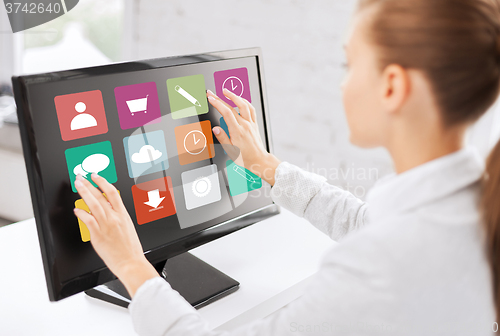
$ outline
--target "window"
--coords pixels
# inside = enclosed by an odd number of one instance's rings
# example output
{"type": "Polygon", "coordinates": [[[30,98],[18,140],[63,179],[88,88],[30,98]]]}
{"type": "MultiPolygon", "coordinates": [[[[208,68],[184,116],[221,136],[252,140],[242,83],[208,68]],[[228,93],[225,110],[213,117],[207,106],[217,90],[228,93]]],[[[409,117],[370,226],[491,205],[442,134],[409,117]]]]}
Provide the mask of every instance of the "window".
{"type": "Polygon", "coordinates": [[[72,10],[66,14],[52,21],[20,33],[14,34],[17,58],[16,73],[24,74],[54,71],[100,65],[122,60],[128,56],[124,54],[124,45],[129,43],[125,35],[129,30],[125,28],[125,13],[129,0],[80,0],[79,4],[72,10]]]}

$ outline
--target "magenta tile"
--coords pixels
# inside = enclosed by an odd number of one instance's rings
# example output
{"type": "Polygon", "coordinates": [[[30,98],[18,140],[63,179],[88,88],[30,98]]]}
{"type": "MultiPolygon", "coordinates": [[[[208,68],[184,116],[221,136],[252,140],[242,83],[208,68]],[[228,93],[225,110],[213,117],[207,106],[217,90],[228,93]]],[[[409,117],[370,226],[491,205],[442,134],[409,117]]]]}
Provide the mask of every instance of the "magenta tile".
{"type": "Polygon", "coordinates": [[[243,68],[232,69],[220,71],[214,73],[214,78],[216,89],[216,93],[218,97],[219,97],[232,106],[235,107],[237,106],[230,100],[225,97],[223,93],[223,89],[225,88],[239,96],[244,98],[251,102],[251,98],[249,84],[248,72],[247,68],[243,67],[243,68]]]}
{"type": "Polygon", "coordinates": [[[118,87],[115,88],[115,96],[121,129],[127,129],[140,127],[147,124],[151,124],[160,122],[161,114],[156,83],[154,82],[143,83],[118,87]]]}

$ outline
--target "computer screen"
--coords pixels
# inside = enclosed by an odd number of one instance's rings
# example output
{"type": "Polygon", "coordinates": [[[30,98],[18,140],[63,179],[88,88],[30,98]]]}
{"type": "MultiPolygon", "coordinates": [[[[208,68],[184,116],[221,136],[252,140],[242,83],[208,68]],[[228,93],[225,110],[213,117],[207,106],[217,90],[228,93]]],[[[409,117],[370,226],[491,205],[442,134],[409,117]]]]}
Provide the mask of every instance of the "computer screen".
{"type": "Polygon", "coordinates": [[[253,173],[232,161],[212,133],[212,127],[217,125],[228,131],[222,116],[207,101],[206,90],[210,90],[234,106],[222,93],[223,87],[250,101],[255,107],[259,129],[267,149],[271,151],[261,56],[259,49],[240,50],[115,64],[106,66],[27,76],[14,77],[13,81],[25,157],[50,299],[57,300],[111,280],[113,276],[91,246],[88,228],[72,214],[74,206],[88,210],[73,186],[76,175],[80,174],[90,180],[91,173],[98,173],[116,186],[133,221],[147,257],[151,262],[161,261],[241,228],[278,211],[270,197],[270,186],[253,173]]]}

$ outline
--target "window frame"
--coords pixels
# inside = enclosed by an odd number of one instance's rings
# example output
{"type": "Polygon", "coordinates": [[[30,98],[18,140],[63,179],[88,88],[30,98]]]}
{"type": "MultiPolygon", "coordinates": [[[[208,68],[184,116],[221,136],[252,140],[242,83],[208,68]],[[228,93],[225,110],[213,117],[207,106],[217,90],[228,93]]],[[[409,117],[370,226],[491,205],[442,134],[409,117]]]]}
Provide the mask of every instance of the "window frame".
{"type": "MultiPolygon", "coordinates": [[[[5,79],[10,83],[10,77],[14,75],[23,75],[23,63],[24,41],[25,34],[30,32],[23,31],[13,34],[11,29],[6,12],[2,11],[4,13],[0,22],[0,46],[6,45],[10,45],[12,52],[5,52],[5,56],[0,53],[0,83],[5,79]],[[3,20],[4,16],[8,20],[3,20]]],[[[125,61],[133,59],[134,55],[133,41],[135,21],[135,0],[122,0],[124,5],[123,29],[121,57],[120,61],[125,61]]],[[[0,50],[9,50],[3,48],[0,50]]]]}

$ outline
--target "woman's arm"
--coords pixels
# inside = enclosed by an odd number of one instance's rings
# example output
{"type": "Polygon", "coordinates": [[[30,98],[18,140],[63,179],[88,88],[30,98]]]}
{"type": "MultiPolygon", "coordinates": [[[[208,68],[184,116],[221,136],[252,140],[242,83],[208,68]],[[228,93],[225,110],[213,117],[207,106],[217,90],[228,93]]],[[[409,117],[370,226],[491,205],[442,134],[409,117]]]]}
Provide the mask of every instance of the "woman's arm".
{"type": "Polygon", "coordinates": [[[308,220],[314,225],[333,239],[338,240],[348,233],[366,224],[366,204],[357,198],[349,192],[328,184],[325,178],[305,171],[286,162],[281,162],[266,150],[262,142],[257,125],[255,109],[248,101],[227,90],[223,90],[226,97],[232,100],[238,108],[240,113],[209,91],[208,96],[210,102],[223,116],[228,126],[229,136],[219,127],[214,127],[213,131],[217,138],[233,161],[251,171],[273,186],[271,195],[275,203],[308,220]]]}
{"type": "MultiPolygon", "coordinates": [[[[225,94],[239,107],[239,113],[209,92],[209,101],[220,111],[228,125],[231,138],[219,127],[214,127],[214,133],[234,162],[250,170],[272,185],[272,196],[276,203],[289,209],[299,216],[303,216],[333,238],[339,238],[343,233],[363,225],[366,206],[349,193],[325,183],[324,178],[304,171],[285,162],[281,162],[275,157],[266,151],[259,134],[254,107],[250,103],[226,90],[225,94]]],[[[79,174],[75,182],[75,187],[89,208],[91,213],[75,208],[75,215],[85,223],[89,230],[93,247],[109,268],[123,283],[133,298],[138,288],[148,280],[159,276],[157,272],[145,257],[133,223],[115,187],[96,174],[92,174],[91,178],[99,186],[100,191],[79,174]]]]}
{"type": "Polygon", "coordinates": [[[271,191],[271,195],[275,203],[291,211],[298,216],[303,217],[334,240],[340,240],[348,233],[364,226],[367,221],[367,204],[349,192],[327,183],[325,177],[302,170],[298,167],[283,161],[278,167],[276,171],[276,182],[271,191]]]}

